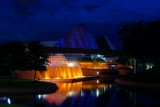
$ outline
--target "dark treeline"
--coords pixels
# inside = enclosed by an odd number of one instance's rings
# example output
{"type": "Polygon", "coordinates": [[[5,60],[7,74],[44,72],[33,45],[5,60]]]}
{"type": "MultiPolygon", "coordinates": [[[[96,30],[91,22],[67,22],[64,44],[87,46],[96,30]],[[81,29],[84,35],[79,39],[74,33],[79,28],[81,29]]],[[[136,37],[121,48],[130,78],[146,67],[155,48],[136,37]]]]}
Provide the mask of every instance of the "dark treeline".
{"type": "Polygon", "coordinates": [[[13,42],[9,42],[2,44],[0,44],[0,74],[10,74],[10,81],[11,83],[14,79],[14,77],[16,70],[24,71],[29,70],[33,70],[35,71],[34,82],[35,80],[36,72],[37,70],[42,71],[46,70],[46,66],[48,61],[48,53],[46,51],[44,46],[39,43],[41,42],[37,41],[33,41],[26,43],[24,43],[20,41],[11,41],[13,42]]]}
{"type": "Polygon", "coordinates": [[[130,24],[126,24],[123,28],[119,30],[120,39],[122,40],[123,44],[123,51],[132,57],[140,60],[140,59],[152,61],[156,63],[159,67],[160,52],[159,48],[160,44],[160,38],[159,40],[160,34],[160,21],[156,21],[149,23],[144,23],[141,21],[136,23],[130,24]]]}

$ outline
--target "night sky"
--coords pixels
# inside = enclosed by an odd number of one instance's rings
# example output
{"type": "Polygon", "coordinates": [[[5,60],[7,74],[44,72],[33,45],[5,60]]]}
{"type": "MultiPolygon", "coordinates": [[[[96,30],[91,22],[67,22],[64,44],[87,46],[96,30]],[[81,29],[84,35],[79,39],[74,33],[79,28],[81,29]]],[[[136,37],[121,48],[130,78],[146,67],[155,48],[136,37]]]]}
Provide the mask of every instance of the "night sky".
{"type": "Polygon", "coordinates": [[[104,35],[107,35],[113,43],[115,47],[120,48],[120,43],[117,34],[117,30],[121,28],[125,23],[129,23],[136,22],[142,20],[148,22],[160,19],[160,0],[0,0],[0,42],[4,42],[12,40],[18,40],[27,41],[32,40],[51,41],[55,41],[62,37],[76,25],[79,24],[83,24],[85,29],[92,33],[96,37],[104,35]]]}

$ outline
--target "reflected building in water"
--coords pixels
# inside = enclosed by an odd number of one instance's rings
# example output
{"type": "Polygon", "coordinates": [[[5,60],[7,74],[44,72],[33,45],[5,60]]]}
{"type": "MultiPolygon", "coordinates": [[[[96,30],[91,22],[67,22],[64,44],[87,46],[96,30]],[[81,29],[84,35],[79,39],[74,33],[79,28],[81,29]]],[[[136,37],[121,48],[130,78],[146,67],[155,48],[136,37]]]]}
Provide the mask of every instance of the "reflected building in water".
{"type": "Polygon", "coordinates": [[[55,104],[59,106],[64,103],[67,99],[72,98],[77,98],[79,99],[85,97],[86,99],[86,96],[91,96],[97,98],[101,95],[105,93],[105,92],[110,90],[111,89],[111,85],[109,84],[107,85],[103,83],[97,83],[97,80],[93,80],[88,82],[84,82],[68,83],[56,83],[58,87],[58,89],[55,93],[46,95],[38,95],[39,100],[43,99],[44,100],[51,104],[55,104]],[[42,97],[39,97],[40,96],[42,97]]]}

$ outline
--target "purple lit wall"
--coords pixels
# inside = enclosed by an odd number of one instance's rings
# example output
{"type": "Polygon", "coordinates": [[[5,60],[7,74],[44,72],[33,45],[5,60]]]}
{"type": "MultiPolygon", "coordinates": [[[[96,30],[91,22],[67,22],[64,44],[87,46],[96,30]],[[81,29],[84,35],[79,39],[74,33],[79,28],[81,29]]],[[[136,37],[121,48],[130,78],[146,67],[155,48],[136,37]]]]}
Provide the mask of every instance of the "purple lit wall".
{"type": "Polygon", "coordinates": [[[72,48],[79,48],[94,49],[98,49],[98,47],[94,38],[95,37],[91,36],[93,35],[83,29],[81,25],[77,25],[79,26],[75,26],[64,38],[60,39],[60,41],[54,46],[57,47],[72,48]]]}

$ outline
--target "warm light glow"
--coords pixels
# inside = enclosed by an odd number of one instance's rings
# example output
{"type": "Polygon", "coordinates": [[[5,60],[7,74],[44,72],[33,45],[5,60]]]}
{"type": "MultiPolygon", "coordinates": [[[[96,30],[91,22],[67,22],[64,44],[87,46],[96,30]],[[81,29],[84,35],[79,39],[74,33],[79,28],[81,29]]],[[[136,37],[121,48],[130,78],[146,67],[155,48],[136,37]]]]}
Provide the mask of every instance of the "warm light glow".
{"type": "Polygon", "coordinates": [[[66,99],[70,97],[71,96],[75,96],[73,97],[79,96],[77,97],[81,96],[85,96],[85,92],[87,92],[86,96],[87,94],[87,97],[89,93],[88,93],[91,89],[91,94],[94,96],[98,97],[103,93],[106,91],[103,91],[109,89],[109,85],[105,86],[107,85],[102,83],[98,84],[97,84],[95,80],[90,83],[91,82],[85,82],[81,83],[83,82],[67,83],[56,83],[57,87],[58,85],[58,89],[55,93],[44,95],[41,97],[49,103],[52,104],[56,104],[57,106],[61,106],[62,103],[66,101],[66,99]]]}
{"type": "Polygon", "coordinates": [[[95,85],[91,84],[83,84],[82,87],[83,90],[87,90],[96,89],[104,89],[105,85],[106,84],[93,84],[95,85]]]}
{"type": "Polygon", "coordinates": [[[44,72],[40,72],[40,76],[42,77],[38,77],[37,75],[37,78],[44,79],[68,79],[79,78],[83,77],[81,69],[78,63],[79,62],[73,61],[68,61],[68,59],[62,54],[56,54],[49,57],[49,59],[50,65],[48,66],[46,71],[44,72]]]}
{"type": "MultiPolygon", "coordinates": [[[[99,74],[101,69],[109,69],[108,65],[104,62],[82,62],[74,61],[72,58],[72,61],[67,59],[63,54],[54,54],[56,55],[51,55],[48,59],[50,63],[49,64],[46,68],[46,71],[40,72],[42,71],[37,71],[36,74],[36,79],[39,80],[44,79],[48,80],[57,79],[69,79],[80,78],[84,77],[82,73],[82,69],[81,68],[98,69],[95,73],[95,75],[97,75],[99,74]]],[[[33,79],[34,77],[34,71],[29,71],[31,72],[25,71],[27,72],[18,72],[17,78],[22,79],[33,79]]]]}
{"type": "Polygon", "coordinates": [[[80,62],[80,64],[81,68],[85,68],[96,69],[108,69],[108,68],[105,62],[80,62]]]}
{"type": "Polygon", "coordinates": [[[74,67],[74,63],[73,62],[69,62],[68,65],[68,67],[74,67]]]}
{"type": "Polygon", "coordinates": [[[76,92],[72,91],[70,91],[69,93],[68,91],[68,96],[72,96],[76,95],[76,92]]]}
{"type": "Polygon", "coordinates": [[[75,83],[57,83],[58,89],[55,93],[46,95],[47,96],[43,96],[43,98],[49,102],[51,104],[56,103],[54,104],[59,105],[67,99],[68,97],[73,96],[79,95],[81,91],[82,83],[83,82],[79,82],[75,83]]]}
{"type": "Polygon", "coordinates": [[[51,66],[48,66],[46,71],[44,72],[42,72],[42,77],[46,79],[65,79],[78,78],[83,77],[82,72],[80,67],[76,66],[72,67],[68,67],[68,65],[63,65],[65,66],[53,66],[55,67],[51,66]]]}

